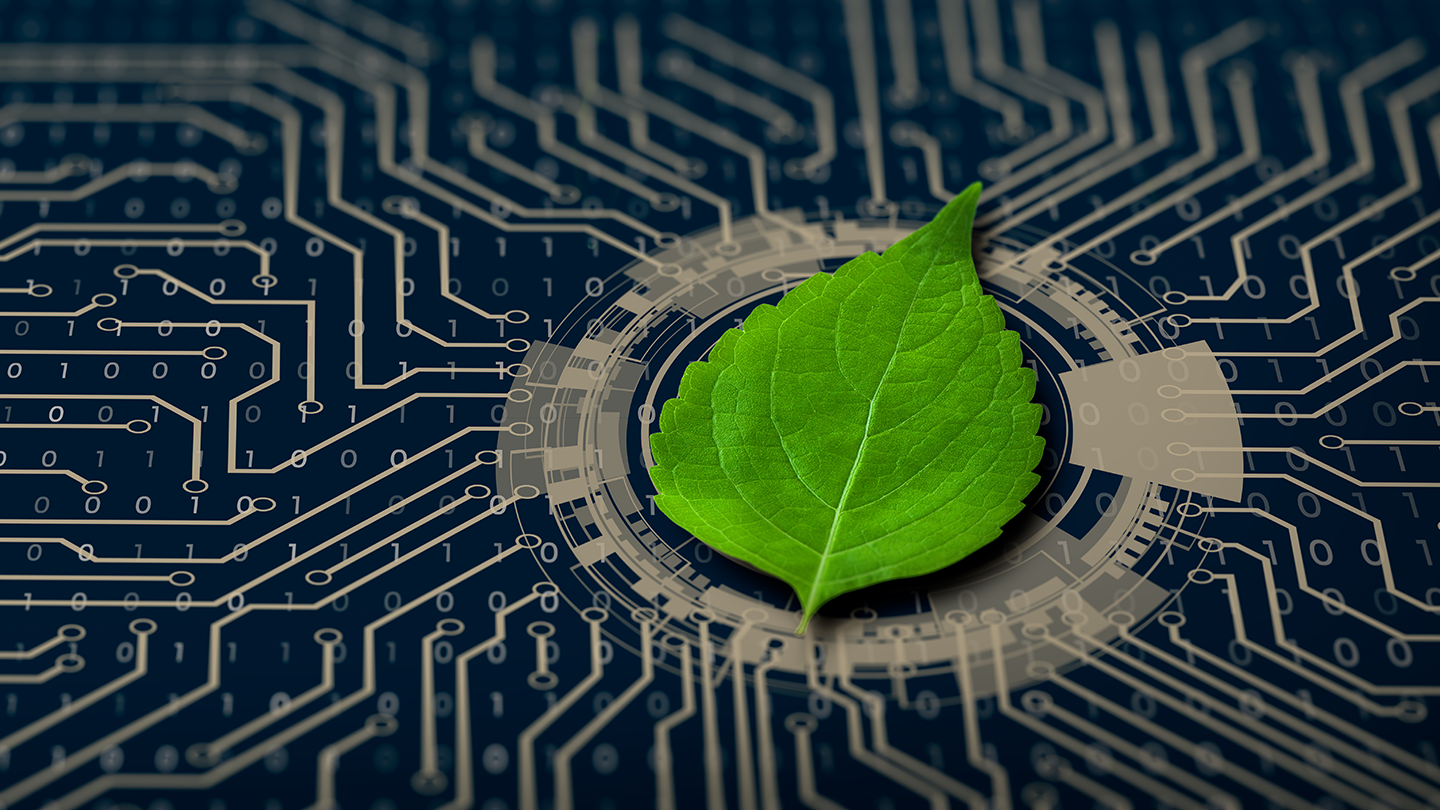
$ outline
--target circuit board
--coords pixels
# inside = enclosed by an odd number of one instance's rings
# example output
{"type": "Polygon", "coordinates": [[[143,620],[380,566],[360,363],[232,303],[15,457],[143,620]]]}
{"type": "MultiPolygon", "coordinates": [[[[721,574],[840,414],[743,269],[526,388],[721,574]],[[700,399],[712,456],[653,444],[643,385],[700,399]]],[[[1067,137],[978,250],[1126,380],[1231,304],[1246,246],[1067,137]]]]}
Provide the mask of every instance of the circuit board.
{"type": "Polygon", "coordinates": [[[410,0],[205,0],[0,2],[0,808],[180,810],[778,808],[1432,808],[1440,805],[1440,760],[1428,700],[1440,693],[1440,382],[1440,162],[1440,4],[1410,0],[1133,0],[410,0]],[[696,541],[655,508],[649,439],[685,368],[756,307],[866,251],[883,252],[974,181],[984,183],[974,250],[982,282],[1021,337],[1044,410],[1042,481],[999,540],[951,568],[838,598],[798,637],[799,608],[789,587],[696,541]]]}

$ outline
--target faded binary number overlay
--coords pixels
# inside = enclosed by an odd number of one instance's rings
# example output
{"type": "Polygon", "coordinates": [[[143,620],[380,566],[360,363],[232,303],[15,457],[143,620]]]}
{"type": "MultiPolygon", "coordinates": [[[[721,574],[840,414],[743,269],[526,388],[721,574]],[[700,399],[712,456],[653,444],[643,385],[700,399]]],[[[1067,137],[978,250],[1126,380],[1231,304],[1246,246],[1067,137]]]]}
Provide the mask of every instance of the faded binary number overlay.
{"type": "Polygon", "coordinates": [[[1440,756],[1429,702],[1440,697],[1440,379],[1440,9],[1424,3],[1137,3],[1042,0],[795,0],[791,3],[535,0],[92,2],[0,5],[0,808],[169,810],[773,808],[1426,808],[1440,804],[1440,756]],[[701,545],[658,512],[646,471],[657,412],[720,334],[806,278],[898,241],[974,180],[983,180],[975,259],[1040,381],[1042,481],[1000,540],[953,568],[838,598],[796,639],[799,606],[788,588],[701,545]]]}

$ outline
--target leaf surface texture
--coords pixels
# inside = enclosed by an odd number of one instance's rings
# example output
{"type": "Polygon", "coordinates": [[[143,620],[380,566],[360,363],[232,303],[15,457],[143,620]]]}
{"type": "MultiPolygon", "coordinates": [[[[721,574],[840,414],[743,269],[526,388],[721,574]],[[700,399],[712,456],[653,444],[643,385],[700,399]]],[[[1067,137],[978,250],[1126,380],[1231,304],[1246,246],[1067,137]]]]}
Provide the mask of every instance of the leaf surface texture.
{"type": "Polygon", "coordinates": [[[1006,329],[998,304],[982,291],[971,255],[971,231],[980,187],[977,183],[951,201],[935,219],[878,256],[867,252],[830,274],[816,274],[787,294],[777,306],[761,305],[746,319],[743,330],[727,330],[705,360],[687,366],[677,396],[664,405],[651,445],[655,464],[650,470],[660,510],[707,545],[781,578],[795,589],[804,611],[799,633],[822,604],[841,594],[887,580],[916,576],[949,566],[995,539],[1040,479],[1034,472],[1044,446],[1037,433],[1042,408],[1033,402],[1036,374],[1023,366],[1019,335],[1006,329]]]}

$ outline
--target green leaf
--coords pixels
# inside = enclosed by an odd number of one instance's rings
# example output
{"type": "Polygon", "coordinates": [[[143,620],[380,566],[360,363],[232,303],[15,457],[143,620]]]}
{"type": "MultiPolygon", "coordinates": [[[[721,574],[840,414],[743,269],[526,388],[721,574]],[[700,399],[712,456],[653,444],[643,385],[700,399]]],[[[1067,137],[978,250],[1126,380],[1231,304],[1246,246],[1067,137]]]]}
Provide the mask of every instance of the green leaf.
{"type": "Polygon", "coordinates": [[[649,469],[663,513],[711,547],[775,575],[793,586],[805,611],[797,635],[821,606],[838,595],[890,579],[917,576],[951,565],[995,539],[1040,479],[1033,471],[1042,453],[1034,372],[1023,367],[1019,335],[1006,329],[998,304],[982,291],[971,255],[971,233],[980,186],[977,182],[949,203],[935,219],[878,256],[866,252],[830,274],[816,274],[787,294],[777,306],[761,305],[746,319],[743,330],[727,330],[703,361],[689,364],[677,396],[665,404],[651,446],[656,465],[649,469]]]}

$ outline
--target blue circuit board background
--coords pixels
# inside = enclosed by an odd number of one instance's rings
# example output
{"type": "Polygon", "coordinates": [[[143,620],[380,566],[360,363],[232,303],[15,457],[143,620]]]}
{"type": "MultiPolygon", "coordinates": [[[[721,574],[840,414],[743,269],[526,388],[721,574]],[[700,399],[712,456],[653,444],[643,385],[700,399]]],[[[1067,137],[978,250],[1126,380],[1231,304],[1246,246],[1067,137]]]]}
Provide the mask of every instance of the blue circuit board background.
{"type": "Polygon", "coordinates": [[[0,3],[0,344],[0,807],[188,808],[631,807],[1425,807],[1440,804],[1440,768],[1428,703],[1437,692],[1437,339],[1440,106],[1440,5],[1416,2],[811,1],[759,2],[134,2],[0,3]],[[1049,448],[1028,516],[978,560],[836,600],[806,641],[794,640],[790,589],[703,547],[650,506],[644,437],[687,362],[793,279],[889,244],[974,180],[998,189],[981,204],[982,270],[1037,366],[1049,448]],[[1123,366],[1117,345],[1174,381],[1176,408],[1203,413],[1218,396],[1234,414],[1119,419],[1080,396],[1083,369],[1123,366]],[[1050,563],[1093,585],[1082,610],[1035,572],[1050,563]],[[1206,440],[1231,428],[1241,444],[1208,448],[1165,425],[1200,423],[1206,440]],[[1180,389],[1174,366],[1220,373],[1219,388],[1180,389]],[[681,281],[715,297],[702,307],[666,298],[681,281]],[[1086,315],[1056,315],[1078,283],[1086,315]],[[1080,540],[1106,545],[1081,565],[1080,540]]]}

